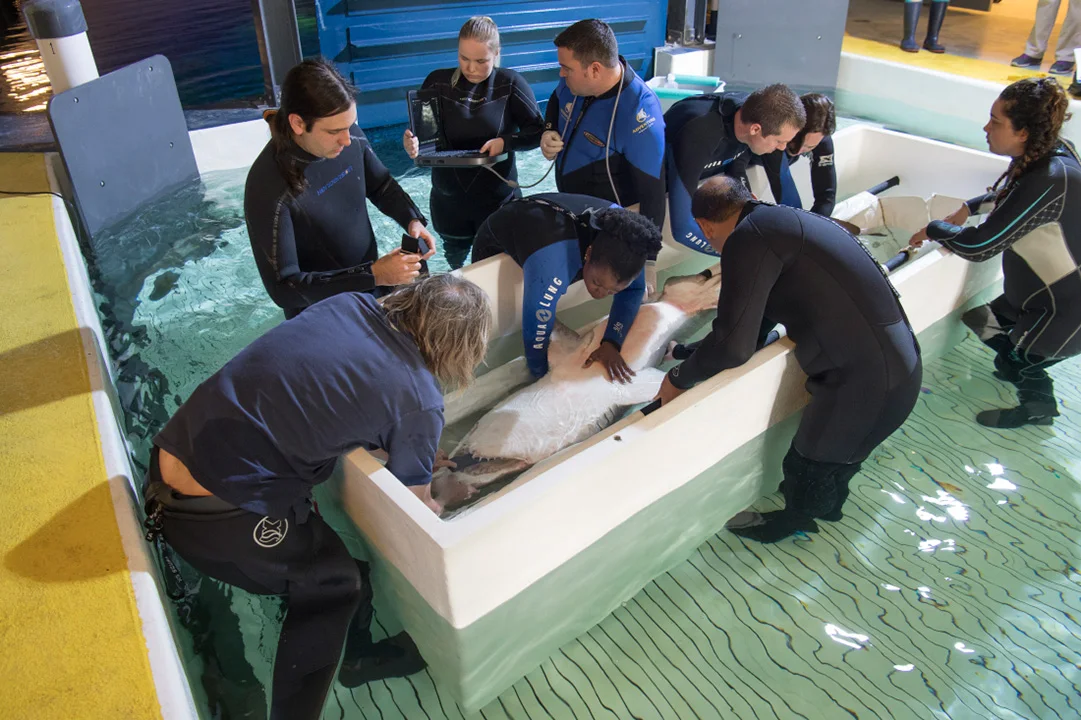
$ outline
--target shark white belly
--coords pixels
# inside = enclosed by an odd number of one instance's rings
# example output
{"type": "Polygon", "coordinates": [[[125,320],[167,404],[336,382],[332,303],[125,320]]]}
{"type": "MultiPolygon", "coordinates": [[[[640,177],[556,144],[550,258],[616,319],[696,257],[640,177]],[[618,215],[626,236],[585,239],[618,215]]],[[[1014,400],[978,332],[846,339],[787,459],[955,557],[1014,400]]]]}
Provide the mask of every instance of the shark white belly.
{"type": "MultiPolygon", "coordinates": [[[[616,421],[627,407],[648,401],[655,396],[665,375],[657,369],[670,341],[694,314],[716,307],[720,286],[719,269],[715,268],[709,278],[699,275],[669,279],[659,301],[643,304],[622,346],[622,355],[636,375],[628,385],[609,381],[603,367],[598,364],[583,368],[585,361],[600,344],[607,322],[606,316],[579,334],[558,325],[549,346],[549,372],[544,377],[512,394],[483,415],[453,451],[453,458],[458,464],[456,471],[442,470],[435,475],[436,487],[450,478],[478,487],[506,480],[575,443],[581,442],[616,421]]],[[[471,393],[480,396],[486,395],[485,383],[504,380],[497,371],[479,378],[471,393]]]]}

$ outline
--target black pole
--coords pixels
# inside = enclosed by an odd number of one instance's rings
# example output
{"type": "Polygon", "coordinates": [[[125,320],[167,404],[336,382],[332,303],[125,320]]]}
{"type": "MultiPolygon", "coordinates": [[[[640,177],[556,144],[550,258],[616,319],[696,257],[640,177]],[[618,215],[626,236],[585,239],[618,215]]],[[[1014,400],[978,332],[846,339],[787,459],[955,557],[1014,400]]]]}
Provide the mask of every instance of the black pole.
{"type": "Polygon", "coordinates": [[[265,97],[268,104],[276,107],[279,103],[281,86],[287,72],[302,61],[301,47],[294,0],[252,0],[254,19],[264,76],[265,97]]]}

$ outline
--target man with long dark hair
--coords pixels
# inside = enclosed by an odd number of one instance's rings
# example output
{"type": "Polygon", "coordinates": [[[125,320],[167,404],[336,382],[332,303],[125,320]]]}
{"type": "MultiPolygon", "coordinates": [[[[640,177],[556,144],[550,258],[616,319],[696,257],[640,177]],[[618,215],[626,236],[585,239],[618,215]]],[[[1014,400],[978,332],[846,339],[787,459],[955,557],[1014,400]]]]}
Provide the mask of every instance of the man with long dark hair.
{"type": "Polygon", "coordinates": [[[273,137],[250,168],[245,188],[245,216],[253,252],[264,284],[273,301],[282,308],[290,319],[315,302],[345,291],[367,292],[411,282],[420,273],[420,261],[433,255],[435,244],[421,212],[374,153],[371,144],[357,126],[356,91],[326,59],[309,59],[291,69],[283,82],[281,108],[268,115],[273,137]],[[422,256],[395,249],[380,258],[366,204],[366,199],[405,228],[409,235],[425,240],[429,251],[422,256]]]}

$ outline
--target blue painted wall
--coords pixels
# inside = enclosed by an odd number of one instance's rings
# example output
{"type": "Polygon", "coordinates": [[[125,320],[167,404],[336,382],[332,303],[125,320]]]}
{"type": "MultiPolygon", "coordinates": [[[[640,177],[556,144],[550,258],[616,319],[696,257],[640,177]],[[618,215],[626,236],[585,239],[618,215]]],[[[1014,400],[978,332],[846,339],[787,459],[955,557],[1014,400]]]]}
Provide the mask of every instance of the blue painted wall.
{"type": "Polygon", "coordinates": [[[521,0],[497,3],[473,2],[434,2],[430,0],[318,0],[315,4],[320,50],[359,88],[358,111],[362,127],[376,127],[406,122],[405,91],[418,87],[431,70],[457,65],[457,35],[464,21],[474,15],[490,15],[500,28],[502,49],[500,65],[520,71],[531,84],[542,107],[558,81],[558,68],[553,38],[564,28],[582,18],[600,18],[609,23],[617,34],[621,54],[645,80],[652,76],[653,48],[664,44],[667,0],[584,1],[566,0],[521,0]]]}

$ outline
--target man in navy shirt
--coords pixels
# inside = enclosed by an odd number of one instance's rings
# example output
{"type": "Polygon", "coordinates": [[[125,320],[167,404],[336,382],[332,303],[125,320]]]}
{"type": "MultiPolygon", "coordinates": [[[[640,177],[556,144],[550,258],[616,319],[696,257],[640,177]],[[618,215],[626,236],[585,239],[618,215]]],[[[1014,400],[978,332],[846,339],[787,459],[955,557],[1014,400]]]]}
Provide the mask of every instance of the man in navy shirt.
{"type": "Polygon", "coordinates": [[[285,595],[287,610],[275,661],[271,718],[318,718],[348,634],[340,680],[350,687],[381,676],[408,674],[424,667],[407,635],[373,644],[368,626],[371,610],[366,565],[351,558],[342,541],[311,507],[311,488],[329,478],[339,456],[359,447],[382,448],[390,456],[386,467],[424,503],[439,512],[443,501],[463,499],[466,489],[452,485],[431,491],[432,470],[443,425],[443,387],[467,384],[484,355],[492,319],[486,296],[473,282],[443,274],[409,286],[387,297],[382,306],[367,293],[343,293],[321,302],[266,333],[198,387],[155,438],[146,488],[148,525],[194,567],[212,577],[256,593],[285,595]]]}

